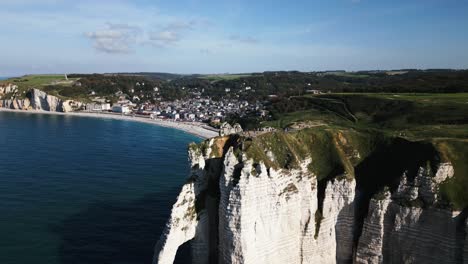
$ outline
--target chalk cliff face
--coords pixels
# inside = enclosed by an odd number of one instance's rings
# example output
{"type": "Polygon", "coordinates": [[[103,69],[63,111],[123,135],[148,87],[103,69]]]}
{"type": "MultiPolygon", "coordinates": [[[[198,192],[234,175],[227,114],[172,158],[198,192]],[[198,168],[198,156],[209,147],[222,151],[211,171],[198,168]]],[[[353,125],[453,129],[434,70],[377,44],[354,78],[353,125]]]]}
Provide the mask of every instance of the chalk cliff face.
{"type": "MultiPolygon", "coordinates": [[[[50,95],[38,89],[31,89],[26,98],[22,99],[17,98],[7,99],[0,100],[0,107],[11,109],[22,110],[37,110],[57,112],[69,112],[73,111],[81,106],[81,103],[70,100],[66,100],[64,101],[59,98],[55,96],[50,95]]],[[[10,93],[16,91],[11,89],[14,89],[8,86],[0,91],[5,91],[5,93],[9,92],[10,93]]]]}
{"type": "MultiPolygon", "coordinates": [[[[357,174],[366,170],[337,170],[324,177],[318,177],[311,166],[315,164],[312,156],[297,160],[297,164],[290,163],[285,167],[276,167],[272,164],[280,159],[280,153],[273,147],[263,150],[268,160],[260,160],[247,151],[250,141],[231,136],[214,138],[197,146],[192,145],[188,151],[192,168],[190,177],[180,193],[164,232],[156,247],[153,263],[173,263],[179,247],[190,240],[193,263],[396,263],[462,263],[468,254],[468,246],[465,242],[466,216],[464,212],[453,212],[440,196],[439,185],[455,174],[450,163],[440,161],[430,168],[425,161],[417,165],[415,172],[408,168],[391,179],[392,184],[382,183],[382,188],[373,189],[360,182],[367,178],[357,174]]],[[[363,159],[357,149],[346,146],[341,154],[345,164],[355,158],[358,165],[363,159]]],[[[347,141],[340,135],[342,143],[347,141]]]]}
{"type": "Polygon", "coordinates": [[[18,86],[10,83],[8,83],[6,84],[0,85],[0,95],[5,94],[12,93],[16,92],[18,87],[16,87],[18,86]]]}
{"type": "Polygon", "coordinates": [[[41,90],[35,89],[30,90],[31,96],[31,106],[33,110],[38,110],[63,112],[62,104],[62,100],[54,96],[49,95],[41,90]]]}
{"type": "Polygon", "coordinates": [[[437,205],[437,185],[447,178],[453,176],[453,167],[449,164],[440,164],[435,176],[431,177],[430,172],[424,168],[420,168],[415,179],[410,183],[404,174],[398,188],[392,195],[387,191],[378,198],[374,198],[370,201],[369,212],[364,222],[364,228],[358,245],[356,263],[462,263],[463,257],[465,218],[462,214],[445,209],[437,205]]]}
{"type": "Polygon", "coordinates": [[[0,107],[4,108],[22,110],[28,110],[30,107],[30,100],[27,98],[23,99],[8,99],[0,100],[0,107]]]}

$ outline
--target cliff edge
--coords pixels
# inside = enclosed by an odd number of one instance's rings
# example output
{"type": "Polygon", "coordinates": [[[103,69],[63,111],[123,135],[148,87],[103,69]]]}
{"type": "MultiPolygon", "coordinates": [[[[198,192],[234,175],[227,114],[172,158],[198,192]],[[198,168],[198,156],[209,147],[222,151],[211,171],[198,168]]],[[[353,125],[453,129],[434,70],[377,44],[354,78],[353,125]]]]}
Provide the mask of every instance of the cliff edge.
{"type": "Polygon", "coordinates": [[[29,90],[25,97],[20,97],[16,95],[17,89],[10,85],[3,87],[5,88],[0,87],[0,95],[3,94],[9,95],[10,99],[0,99],[0,107],[5,108],[19,110],[35,110],[57,112],[70,112],[74,110],[81,105],[79,102],[75,102],[71,100],[63,100],[55,96],[50,95],[43,91],[38,89],[33,89],[29,90]]]}
{"type": "Polygon", "coordinates": [[[288,133],[282,132],[269,133],[253,138],[234,135],[214,138],[189,147],[191,174],[172,209],[172,213],[165,230],[156,246],[153,263],[173,263],[179,247],[185,243],[191,243],[193,263],[421,263],[461,263],[467,260],[468,244],[466,240],[467,216],[464,208],[447,187],[450,182],[464,173],[451,162],[447,144],[440,142],[414,141],[373,133],[317,128],[310,128],[288,133]]]}

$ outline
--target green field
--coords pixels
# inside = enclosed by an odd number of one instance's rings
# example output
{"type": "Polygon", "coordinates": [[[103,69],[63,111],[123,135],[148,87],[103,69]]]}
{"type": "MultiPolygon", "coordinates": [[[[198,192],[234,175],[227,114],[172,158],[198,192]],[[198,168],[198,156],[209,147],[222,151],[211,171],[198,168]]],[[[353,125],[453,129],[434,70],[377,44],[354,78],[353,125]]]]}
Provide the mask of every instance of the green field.
{"type": "Polygon", "coordinates": [[[296,122],[309,121],[324,123],[330,126],[345,127],[350,127],[358,129],[378,129],[389,133],[401,135],[415,139],[420,138],[468,138],[468,93],[461,93],[457,94],[337,94],[313,95],[290,98],[287,103],[296,111],[288,111],[281,108],[273,111],[274,120],[262,123],[263,126],[269,126],[285,128],[296,122]]]}
{"type": "MultiPolygon", "coordinates": [[[[26,75],[21,77],[15,78],[11,78],[7,80],[1,81],[4,82],[8,82],[13,83],[17,85],[21,88],[30,88],[43,86],[52,84],[54,82],[66,81],[64,75],[26,75]]],[[[68,79],[71,80],[73,79],[68,79]]]]}

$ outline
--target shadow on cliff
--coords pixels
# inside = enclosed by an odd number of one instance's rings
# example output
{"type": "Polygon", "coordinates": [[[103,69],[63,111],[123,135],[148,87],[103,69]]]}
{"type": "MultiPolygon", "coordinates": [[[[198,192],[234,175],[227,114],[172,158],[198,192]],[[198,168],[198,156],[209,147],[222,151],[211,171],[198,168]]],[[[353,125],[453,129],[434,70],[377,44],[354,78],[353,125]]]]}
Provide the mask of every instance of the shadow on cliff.
{"type": "MultiPolygon", "coordinates": [[[[87,209],[69,217],[59,224],[51,227],[52,231],[60,236],[61,244],[58,249],[61,263],[65,264],[86,263],[90,264],[145,263],[151,263],[154,251],[154,247],[164,228],[179,189],[177,188],[148,195],[138,200],[127,202],[97,202],[89,205],[87,209]]],[[[188,263],[190,258],[190,252],[188,247],[182,247],[179,252],[175,263],[188,263]]]]}
{"type": "Polygon", "coordinates": [[[349,264],[353,263],[354,255],[354,248],[353,250],[354,238],[355,226],[353,222],[354,218],[355,202],[353,202],[344,206],[340,211],[337,217],[335,228],[336,232],[335,231],[336,247],[336,263],[341,264],[349,264]]]}
{"type": "Polygon", "coordinates": [[[355,251],[363,229],[364,221],[368,215],[368,211],[371,198],[387,186],[392,193],[397,189],[403,175],[406,174],[408,182],[413,182],[420,167],[425,167],[429,165],[432,171],[437,171],[436,165],[440,159],[436,150],[430,143],[422,142],[413,142],[400,138],[396,138],[391,141],[379,146],[365,159],[355,167],[356,183],[355,209],[354,240],[353,250],[355,251]]]}

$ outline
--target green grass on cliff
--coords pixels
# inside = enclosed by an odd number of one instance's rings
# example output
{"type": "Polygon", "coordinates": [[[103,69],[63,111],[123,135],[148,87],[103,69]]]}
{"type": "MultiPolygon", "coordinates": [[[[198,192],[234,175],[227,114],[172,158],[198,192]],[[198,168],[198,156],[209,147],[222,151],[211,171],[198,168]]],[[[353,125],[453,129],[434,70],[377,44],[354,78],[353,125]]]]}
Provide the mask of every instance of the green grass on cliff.
{"type": "Polygon", "coordinates": [[[25,96],[27,91],[32,88],[36,88],[42,90],[47,90],[47,92],[52,95],[62,97],[67,97],[58,93],[60,92],[56,89],[47,88],[48,86],[55,87],[65,88],[70,90],[72,82],[78,80],[75,78],[71,78],[67,81],[64,75],[58,75],[48,74],[46,75],[27,75],[20,77],[11,78],[0,82],[1,83],[12,83],[18,86],[19,91],[18,96],[21,97],[25,96]]]}
{"type": "Polygon", "coordinates": [[[441,154],[444,161],[450,161],[454,167],[454,176],[452,179],[448,180],[442,184],[441,189],[442,194],[450,201],[452,202],[455,208],[462,209],[468,206],[468,157],[468,140],[436,140],[434,143],[441,154]]]}
{"type": "MultiPolygon", "coordinates": [[[[380,155],[388,149],[391,157],[387,160],[381,156],[378,160],[381,164],[376,166],[382,169],[394,167],[402,167],[401,174],[390,176],[395,177],[401,176],[404,170],[404,166],[408,166],[411,175],[416,174],[415,166],[425,166],[424,164],[436,165],[440,162],[452,162],[455,172],[454,177],[444,182],[440,187],[440,194],[456,209],[462,209],[468,206],[468,147],[468,140],[452,139],[417,140],[412,144],[408,143],[406,147],[401,145],[402,140],[398,140],[400,145],[395,149],[395,144],[397,137],[374,130],[359,131],[355,129],[346,130],[333,128],[315,127],[289,132],[280,131],[261,135],[244,143],[244,153],[256,163],[264,162],[267,167],[290,170],[298,167],[301,162],[310,156],[311,162],[308,166],[309,171],[315,175],[319,181],[323,179],[328,179],[343,175],[348,178],[355,178],[355,168],[368,159],[373,160],[376,153],[380,155]],[[417,153],[427,147],[427,152],[417,153]],[[267,152],[273,153],[274,160],[267,152]],[[398,159],[398,155],[407,158],[398,159]],[[401,162],[401,164],[393,164],[393,162],[401,162]],[[420,150],[415,149],[417,146],[420,150]]],[[[370,175],[376,184],[380,185],[379,180],[380,174],[377,172],[370,175]]],[[[386,184],[389,179],[382,179],[382,184],[386,184]]]]}
{"type": "Polygon", "coordinates": [[[354,178],[354,168],[358,163],[371,154],[376,145],[385,141],[386,137],[378,133],[359,132],[352,129],[344,130],[332,128],[315,127],[289,132],[280,131],[261,135],[245,143],[245,152],[248,157],[253,159],[257,163],[261,161],[265,163],[267,167],[272,167],[276,169],[289,169],[296,168],[307,158],[311,158],[311,162],[308,166],[309,171],[315,175],[319,180],[340,175],[345,175],[350,178],[354,178]],[[274,158],[271,160],[271,153],[274,158]]]}
{"type": "Polygon", "coordinates": [[[299,105],[298,111],[284,113],[273,111],[274,120],[262,123],[264,126],[287,127],[296,122],[306,121],[325,124],[329,126],[360,129],[373,129],[388,133],[413,139],[446,138],[455,138],[464,139],[468,138],[468,93],[460,93],[458,94],[332,94],[297,97],[290,98],[286,103],[292,106],[299,105]]]}
{"type": "MultiPolygon", "coordinates": [[[[11,78],[7,80],[2,81],[5,82],[9,82],[17,85],[21,88],[38,88],[42,86],[49,85],[51,85],[57,82],[64,82],[66,81],[64,75],[26,75],[24,76],[15,78],[11,78]]],[[[69,79],[70,81],[75,79],[69,79]]]]}
{"type": "MultiPolygon", "coordinates": [[[[285,109],[297,109],[292,112],[273,112],[274,120],[262,124],[280,128],[293,128],[287,132],[280,131],[261,135],[249,142],[245,152],[257,162],[263,161],[267,166],[288,169],[296,167],[307,157],[313,158],[309,168],[320,180],[345,173],[349,177],[353,177],[355,168],[368,157],[375,155],[376,150],[384,154],[387,148],[394,150],[395,142],[402,142],[398,138],[417,143],[406,146],[410,151],[415,146],[431,146],[436,156],[430,158],[432,151],[412,157],[420,164],[422,158],[428,158],[428,164],[434,161],[450,162],[454,165],[455,174],[453,178],[444,182],[440,187],[440,193],[456,209],[468,208],[468,145],[468,93],[458,94],[330,94],[289,98],[289,105],[285,109]],[[270,160],[266,151],[272,152],[276,160],[270,160]],[[303,124],[302,128],[296,124],[303,124]]],[[[379,162],[386,163],[385,158],[379,157],[379,162]]],[[[392,152],[392,161],[399,155],[392,152]]],[[[406,166],[406,161],[398,166],[406,166]]],[[[377,184],[379,175],[375,175],[376,179],[377,184]]]]}

